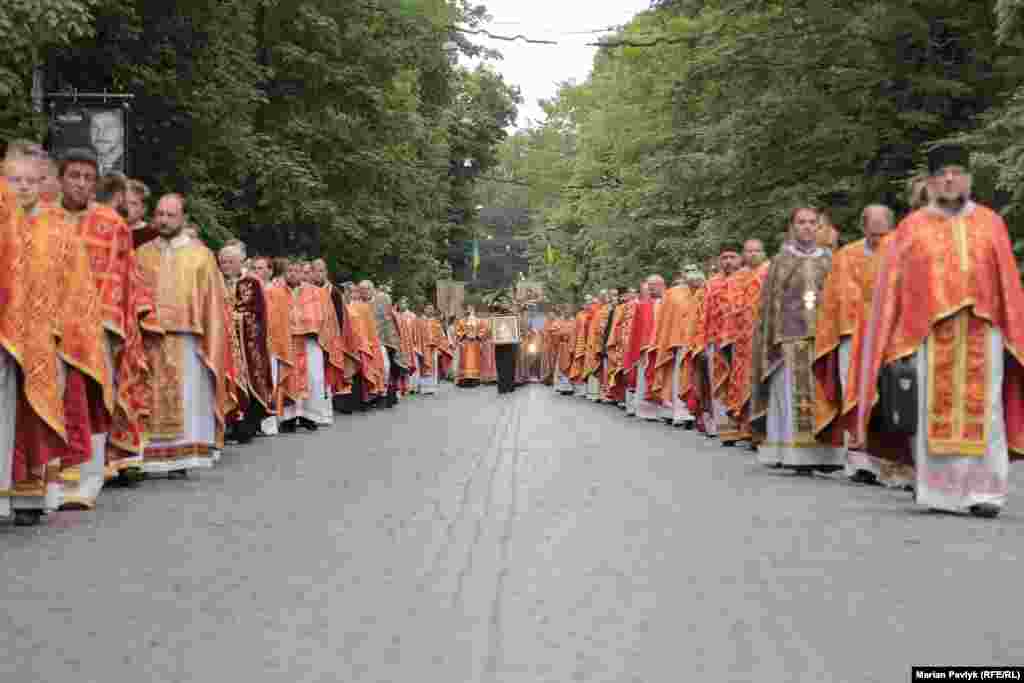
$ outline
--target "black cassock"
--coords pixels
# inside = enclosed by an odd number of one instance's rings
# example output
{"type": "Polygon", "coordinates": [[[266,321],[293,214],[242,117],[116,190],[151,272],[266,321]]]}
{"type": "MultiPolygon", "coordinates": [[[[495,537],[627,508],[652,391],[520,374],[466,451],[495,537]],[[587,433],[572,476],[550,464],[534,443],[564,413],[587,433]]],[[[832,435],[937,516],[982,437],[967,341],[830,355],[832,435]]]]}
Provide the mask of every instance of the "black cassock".
{"type": "Polygon", "coordinates": [[[495,345],[495,358],[498,381],[498,392],[503,393],[512,392],[515,388],[516,370],[516,364],[519,346],[518,343],[505,344],[495,345]]]}

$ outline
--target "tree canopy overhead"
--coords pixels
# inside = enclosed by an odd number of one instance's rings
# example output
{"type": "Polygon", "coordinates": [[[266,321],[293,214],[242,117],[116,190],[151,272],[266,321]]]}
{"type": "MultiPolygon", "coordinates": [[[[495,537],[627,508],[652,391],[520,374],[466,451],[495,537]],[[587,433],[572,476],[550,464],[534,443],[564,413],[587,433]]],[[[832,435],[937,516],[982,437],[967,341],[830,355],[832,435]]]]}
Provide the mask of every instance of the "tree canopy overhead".
{"type": "Polygon", "coordinates": [[[324,256],[336,274],[394,282],[397,294],[423,301],[443,267],[449,241],[471,237],[475,179],[497,164],[497,148],[515,119],[519,93],[488,65],[468,70],[453,58],[489,54],[452,27],[478,25],[486,16],[483,6],[432,0],[65,0],[13,0],[0,6],[0,30],[8,40],[0,48],[0,98],[15,105],[0,110],[0,130],[6,138],[43,135],[46,118],[31,109],[32,67],[44,64],[48,89],[134,93],[131,137],[135,163],[132,174],[150,183],[156,191],[184,191],[190,199],[189,212],[212,247],[235,235],[257,253],[324,256]],[[453,161],[473,160],[472,173],[452,172],[453,161]]]}
{"type": "Polygon", "coordinates": [[[630,284],[654,270],[669,275],[747,237],[761,237],[771,250],[778,246],[789,208],[804,203],[827,209],[847,240],[859,234],[858,214],[866,203],[883,202],[903,211],[908,179],[923,170],[925,150],[934,142],[954,138],[970,139],[975,148],[975,195],[1009,213],[1012,232],[1024,237],[1024,226],[1012,212],[1021,199],[1024,148],[1019,145],[1022,119],[1021,1],[1013,0],[970,2],[940,0],[665,0],[633,18],[596,56],[587,82],[563,85],[555,98],[543,104],[547,120],[504,141],[501,168],[494,174],[521,184],[484,184],[480,195],[495,203],[531,208],[531,263],[557,297],[573,301],[598,287],[630,284]]]}

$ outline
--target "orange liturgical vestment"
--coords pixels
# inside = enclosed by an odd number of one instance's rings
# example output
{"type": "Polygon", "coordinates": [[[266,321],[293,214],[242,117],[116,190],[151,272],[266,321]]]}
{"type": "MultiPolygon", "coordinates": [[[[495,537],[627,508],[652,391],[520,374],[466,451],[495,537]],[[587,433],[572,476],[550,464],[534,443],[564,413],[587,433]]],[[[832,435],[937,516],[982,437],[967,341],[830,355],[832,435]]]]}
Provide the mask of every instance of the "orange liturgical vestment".
{"type": "Polygon", "coordinates": [[[611,311],[610,304],[598,304],[595,308],[588,330],[584,358],[584,366],[583,377],[585,380],[600,369],[603,337],[611,311]]]}
{"type": "Polygon", "coordinates": [[[449,340],[442,327],[440,320],[425,317],[421,318],[422,332],[423,359],[421,374],[425,376],[433,376],[436,372],[441,378],[445,375],[452,358],[453,354],[449,340]],[[437,365],[433,362],[437,351],[437,365]]]}
{"type": "Polygon", "coordinates": [[[37,208],[29,214],[14,208],[13,199],[0,188],[0,299],[4,303],[0,320],[0,342],[21,368],[21,380],[17,393],[16,424],[9,481],[0,481],[0,493],[14,508],[47,509],[60,501],[43,502],[51,491],[60,491],[59,470],[69,471],[89,460],[92,455],[89,394],[102,410],[102,397],[112,399],[111,380],[102,345],[102,315],[86,252],[62,209],[54,207],[37,208]]]}
{"type": "Polygon", "coordinates": [[[703,423],[702,415],[710,410],[702,402],[707,397],[705,363],[706,342],[705,335],[705,308],[706,286],[701,286],[692,290],[693,310],[685,336],[686,351],[679,370],[680,375],[679,388],[681,396],[687,403],[689,410],[703,423]]]}
{"type": "Polygon", "coordinates": [[[588,306],[581,309],[575,317],[575,329],[572,364],[569,375],[571,383],[578,384],[585,381],[585,361],[589,330],[589,323],[592,316],[592,307],[588,306]]]}
{"type": "Polygon", "coordinates": [[[377,332],[376,313],[373,303],[362,301],[355,301],[348,306],[352,317],[354,332],[359,342],[361,355],[360,370],[365,381],[366,399],[371,395],[382,395],[386,392],[387,378],[384,371],[384,355],[381,342],[377,332]]]}
{"type": "Polygon", "coordinates": [[[570,374],[573,361],[575,344],[575,333],[576,325],[574,319],[566,319],[559,321],[556,333],[558,340],[558,345],[556,363],[556,371],[559,372],[568,379],[570,374]]]}
{"type": "Polygon", "coordinates": [[[606,349],[607,357],[607,379],[603,399],[617,403],[625,400],[624,367],[625,350],[624,331],[631,318],[632,307],[627,303],[623,303],[616,306],[612,317],[611,326],[606,349]]]}
{"type": "Polygon", "coordinates": [[[294,289],[286,289],[286,293],[291,297],[290,314],[291,358],[293,364],[282,372],[279,383],[285,401],[296,403],[309,398],[310,392],[309,366],[305,337],[314,337],[324,353],[324,377],[319,379],[326,384],[328,374],[345,372],[344,355],[337,318],[329,290],[307,284],[303,284],[294,289]]]}
{"type": "Polygon", "coordinates": [[[657,354],[654,363],[654,372],[652,385],[649,391],[665,406],[671,406],[675,397],[672,396],[673,384],[673,374],[676,369],[676,352],[686,346],[686,330],[693,315],[694,303],[689,287],[683,285],[672,287],[666,290],[663,302],[659,314],[656,343],[657,354]]]}
{"type": "Polygon", "coordinates": [[[816,434],[837,446],[842,445],[842,430],[832,428],[841,414],[847,413],[856,402],[856,394],[850,394],[848,400],[844,396],[843,387],[851,388],[855,382],[850,382],[854,374],[852,365],[845,376],[841,376],[840,347],[844,340],[851,340],[854,345],[870,311],[877,270],[877,252],[871,254],[866,247],[866,240],[861,239],[838,250],[833,257],[832,269],[827,277],[823,288],[816,331],[815,374],[817,389],[815,396],[816,434]]]}

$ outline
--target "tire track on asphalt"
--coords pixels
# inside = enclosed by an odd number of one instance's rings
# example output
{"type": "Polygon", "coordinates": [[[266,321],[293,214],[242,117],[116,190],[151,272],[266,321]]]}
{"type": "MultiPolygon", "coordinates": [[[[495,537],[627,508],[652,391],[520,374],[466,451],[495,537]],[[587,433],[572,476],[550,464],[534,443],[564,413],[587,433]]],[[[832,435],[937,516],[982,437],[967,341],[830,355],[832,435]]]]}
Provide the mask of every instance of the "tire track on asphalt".
{"type": "MultiPolygon", "coordinates": [[[[519,466],[521,458],[520,439],[523,410],[521,406],[515,416],[513,436],[513,452],[510,467],[510,479],[511,497],[508,514],[505,519],[499,541],[499,557],[500,567],[495,584],[495,591],[491,603],[488,622],[488,646],[481,677],[496,681],[504,658],[504,641],[503,618],[505,594],[505,582],[509,572],[511,533],[512,524],[519,514],[519,466]]],[[[531,392],[529,400],[532,404],[533,396],[531,392]]]]}
{"type": "Polygon", "coordinates": [[[459,523],[464,517],[468,504],[470,492],[482,464],[491,450],[504,419],[509,410],[509,406],[505,404],[501,408],[492,428],[491,434],[488,439],[488,446],[481,450],[475,458],[469,475],[463,485],[459,503],[453,516],[446,526],[443,542],[439,546],[430,563],[428,572],[417,588],[421,591],[426,590],[426,585],[434,580],[439,572],[442,560],[446,559],[455,539],[455,530],[459,523]]]}
{"type": "Polygon", "coordinates": [[[455,591],[452,596],[451,603],[453,607],[461,604],[464,587],[465,578],[472,573],[474,554],[482,536],[484,522],[490,517],[490,513],[493,502],[494,484],[497,474],[501,470],[504,459],[503,450],[503,445],[508,429],[521,417],[521,410],[517,407],[520,403],[511,398],[506,402],[506,406],[513,415],[504,426],[501,434],[494,444],[495,456],[494,464],[491,469],[484,501],[484,510],[476,517],[474,536],[467,548],[466,557],[462,567],[457,574],[455,591]]]}

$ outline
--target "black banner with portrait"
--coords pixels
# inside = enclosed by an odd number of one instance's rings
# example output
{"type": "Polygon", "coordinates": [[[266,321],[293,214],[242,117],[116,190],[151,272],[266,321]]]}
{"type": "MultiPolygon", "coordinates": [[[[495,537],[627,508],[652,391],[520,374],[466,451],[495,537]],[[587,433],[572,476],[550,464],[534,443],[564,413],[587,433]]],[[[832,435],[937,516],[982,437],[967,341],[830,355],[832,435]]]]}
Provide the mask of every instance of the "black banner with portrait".
{"type": "Polygon", "coordinates": [[[59,159],[70,148],[85,148],[93,150],[99,159],[99,175],[103,175],[112,172],[130,173],[127,139],[128,121],[127,108],[120,103],[103,100],[95,102],[81,99],[59,99],[50,100],[50,128],[48,138],[48,149],[55,159],[59,159]]]}

